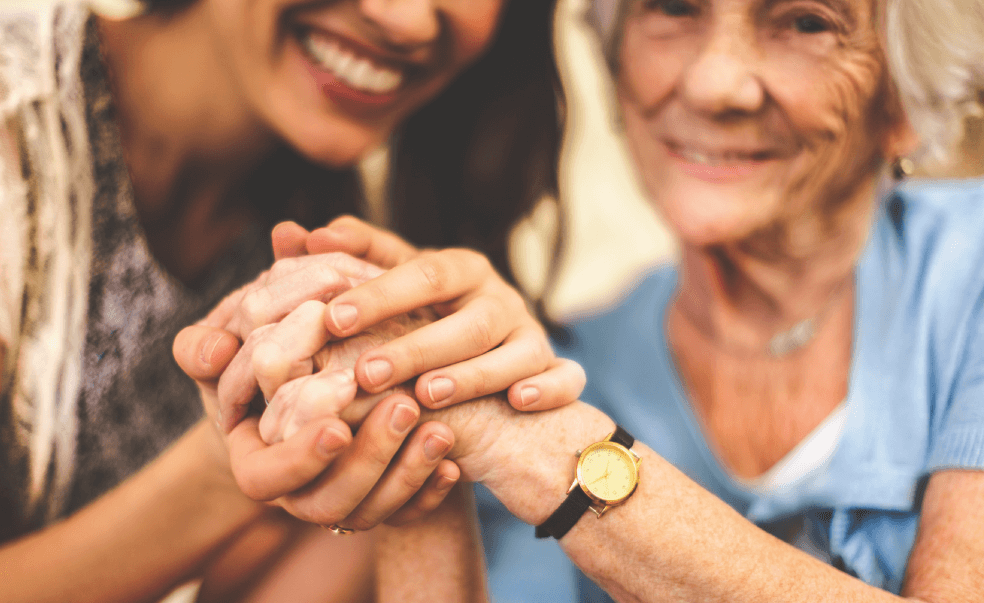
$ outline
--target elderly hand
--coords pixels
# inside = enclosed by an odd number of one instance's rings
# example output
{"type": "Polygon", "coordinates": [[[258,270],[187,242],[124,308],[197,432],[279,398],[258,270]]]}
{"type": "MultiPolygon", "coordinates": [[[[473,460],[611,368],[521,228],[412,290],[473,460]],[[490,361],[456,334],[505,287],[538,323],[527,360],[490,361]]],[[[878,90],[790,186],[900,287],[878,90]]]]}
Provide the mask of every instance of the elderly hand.
{"type": "Polygon", "coordinates": [[[529,312],[520,294],[497,274],[484,256],[464,248],[421,252],[394,235],[351,217],[340,217],[326,227],[309,233],[294,223],[282,223],[274,232],[274,244],[279,257],[291,257],[306,253],[346,252],[389,270],[382,275],[338,294],[326,304],[325,325],[331,336],[347,337],[379,322],[417,308],[432,306],[441,319],[362,354],[354,367],[359,385],[368,392],[380,392],[419,375],[415,388],[416,399],[429,408],[439,408],[506,390],[509,403],[517,409],[529,411],[553,408],[575,401],[585,385],[585,374],[578,364],[555,357],[543,328],[529,312]]]}
{"type": "MultiPolygon", "coordinates": [[[[375,405],[416,406],[409,387],[398,387],[375,394],[363,393],[353,398],[333,395],[335,375],[351,374],[351,368],[359,357],[382,342],[405,336],[430,324],[434,318],[423,312],[415,312],[387,320],[355,337],[332,342],[316,352],[311,360],[319,372],[287,381],[276,389],[260,420],[260,433],[266,443],[286,443],[306,431],[308,423],[322,421],[329,417],[340,417],[351,425],[358,425],[375,405]]],[[[535,436],[536,429],[525,432],[526,428],[534,426],[540,413],[525,413],[512,408],[500,394],[482,398],[436,410],[422,410],[420,419],[434,422],[453,434],[454,447],[444,450],[459,466],[468,481],[483,481],[495,469],[493,461],[501,451],[501,446],[496,449],[496,454],[488,454],[497,442],[507,447],[535,436]]],[[[305,332],[316,330],[321,323],[319,314],[312,311],[297,313],[265,332],[264,337],[282,342],[301,341],[305,332]]],[[[326,498],[330,493],[318,483],[308,488],[322,490],[326,498]]],[[[258,370],[261,382],[265,379],[258,370]]]]}
{"type": "MultiPolygon", "coordinates": [[[[277,388],[269,386],[270,371],[278,362],[266,362],[256,376],[252,364],[255,348],[279,361],[275,350],[276,337],[316,309],[314,323],[323,325],[324,301],[339,291],[379,273],[375,267],[341,253],[281,260],[251,284],[228,296],[201,324],[184,329],[175,340],[174,355],[182,369],[198,382],[205,408],[225,435],[232,471],[241,489],[253,499],[275,501],[300,518],[311,517],[310,507],[317,506],[326,523],[337,523],[356,511],[357,516],[345,524],[366,529],[384,519],[393,524],[408,522],[436,508],[461,474],[453,463],[441,459],[453,441],[453,435],[441,424],[425,424],[413,430],[420,413],[415,403],[387,403],[373,409],[367,401],[358,420],[364,423],[354,438],[348,424],[334,413],[306,423],[289,442],[264,443],[258,417],[245,417],[260,383],[272,393],[277,388]],[[327,503],[301,488],[317,478],[322,491],[332,494],[327,503]],[[222,389],[227,390],[224,407],[220,402],[222,389]],[[247,339],[241,351],[238,336],[247,339]]],[[[356,388],[352,372],[342,372],[314,380],[304,392],[328,391],[319,402],[344,405],[354,397],[356,388]]],[[[323,345],[328,333],[323,328],[302,333],[317,340],[316,346],[288,366],[284,378],[310,374],[314,365],[310,355],[323,345]]],[[[297,350],[297,346],[284,343],[284,349],[297,350]]]]}

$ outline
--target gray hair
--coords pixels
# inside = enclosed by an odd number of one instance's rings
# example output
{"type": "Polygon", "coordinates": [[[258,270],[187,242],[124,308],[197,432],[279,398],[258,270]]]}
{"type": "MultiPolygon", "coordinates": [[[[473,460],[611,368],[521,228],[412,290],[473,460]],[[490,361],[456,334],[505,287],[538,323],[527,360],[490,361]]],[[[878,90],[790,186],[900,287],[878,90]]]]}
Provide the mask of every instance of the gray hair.
{"type": "MultiPolygon", "coordinates": [[[[945,160],[962,138],[967,116],[981,116],[984,85],[984,0],[883,0],[885,8],[885,45],[889,70],[909,120],[922,142],[921,156],[927,155],[936,160],[945,160]]],[[[616,68],[623,27],[632,0],[590,0],[587,19],[598,34],[606,60],[614,73],[616,68]]]]}

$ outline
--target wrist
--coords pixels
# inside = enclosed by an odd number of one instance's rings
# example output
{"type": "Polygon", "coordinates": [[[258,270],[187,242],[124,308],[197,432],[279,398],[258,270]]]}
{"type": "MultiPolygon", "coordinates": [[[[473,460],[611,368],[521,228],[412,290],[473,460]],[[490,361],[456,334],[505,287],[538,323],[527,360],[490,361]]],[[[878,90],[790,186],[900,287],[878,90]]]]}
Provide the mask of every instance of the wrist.
{"type": "MultiPolygon", "coordinates": [[[[478,409],[469,416],[469,424],[462,430],[446,417],[440,417],[455,431],[456,443],[451,455],[461,469],[466,479],[481,482],[518,518],[534,526],[543,522],[562,502],[575,475],[576,451],[603,439],[614,430],[615,423],[599,410],[580,402],[549,411],[534,413],[520,413],[503,402],[495,401],[495,405],[478,409]]],[[[472,403],[462,405],[466,411],[472,403]]]]}

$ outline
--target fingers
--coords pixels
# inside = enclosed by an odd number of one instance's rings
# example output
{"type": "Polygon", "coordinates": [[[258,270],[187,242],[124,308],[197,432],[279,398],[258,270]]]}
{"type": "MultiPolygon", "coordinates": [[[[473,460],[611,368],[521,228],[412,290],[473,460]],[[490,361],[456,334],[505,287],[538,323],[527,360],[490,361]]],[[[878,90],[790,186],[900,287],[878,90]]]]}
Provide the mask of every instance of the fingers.
{"type": "MultiPolygon", "coordinates": [[[[304,520],[322,524],[338,523],[347,518],[369,494],[386,471],[391,461],[400,449],[419,417],[419,409],[414,401],[406,395],[398,394],[384,399],[373,410],[360,428],[353,442],[312,485],[282,498],[279,502],[290,513],[304,520]]],[[[366,510],[366,519],[357,519],[360,523],[356,526],[346,524],[347,528],[367,529],[365,522],[383,513],[379,508],[391,506],[384,500],[380,499],[366,510]]],[[[422,448],[429,436],[442,427],[434,427],[430,423],[428,428],[416,433],[408,444],[408,450],[422,448]]],[[[413,464],[430,457],[421,450],[421,457],[408,451],[405,463],[413,464]]],[[[425,469],[407,471],[411,477],[418,477],[425,469]]],[[[437,464],[437,460],[429,463],[428,476],[437,464]]],[[[382,498],[388,498],[391,494],[384,494],[382,498]]],[[[449,432],[443,432],[446,440],[449,432]]]]}
{"type": "Polygon", "coordinates": [[[239,348],[239,340],[230,333],[220,328],[196,325],[183,328],[176,337],[173,346],[173,354],[179,366],[188,376],[197,381],[208,381],[217,379],[226,368],[239,348]]]}
{"type": "Polygon", "coordinates": [[[352,369],[331,371],[322,371],[309,376],[289,381],[279,388],[262,415],[259,426],[260,434],[265,443],[272,444],[290,438],[312,420],[326,416],[339,416],[342,410],[352,402],[357,392],[357,386],[352,369]]]}
{"type": "Polygon", "coordinates": [[[509,388],[507,394],[510,405],[520,411],[535,411],[553,409],[576,401],[580,396],[586,384],[586,376],[583,368],[572,360],[557,358],[552,361],[548,369],[538,375],[517,382],[509,388]]]}
{"type": "Polygon", "coordinates": [[[252,369],[258,384],[266,399],[271,401],[280,386],[293,378],[311,374],[313,369],[312,356],[328,342],[330,335],[325,327],[322,319],[326,306],[318,301],[306,301],[288,314],[278,323],[264,330],[256,339],[251,358],[252,369]]]}
{"type": "Polygon", "coordinates": [[[437,467],[428,479],[423,488],[404,505],[385,520],[386,524],[393,526],[401,526],[419,519],[437,509],[451,491],[452,487],[459,481],[461,474],[460,468],[452,461],[445,459],[439,462],[437,467]]]}
{"type": "MultiPolygon", "coordinates": [[[[433,409],[442,408],[464,401],[493,394],[507,389],[519,380],[541,373],[549,368],[555,357],[539,327],[523,327],[510,335],[502,345],[481,355],[471,354],[471,358],[422,374],[415,385],[416,396],[422,405],[433,409]]],[[[428,327],[425,327],[404,337],[408,346],[427,345],[426,340],[431,334],[421,334],[421,342],[413,341],[413,337],[428,327]]],[[[367,359],[380,351],[389,354],[391,350],[383,348],[366,354],[367,359]]],[[[552,398],[564,395],[551,389],[547,394],[552,398]]],[[[428,326],[438,327],[451,318],[450,317],[428,326]]],[[[398,340],[388,345],[404,345],[403,341],[398,340]]],[[[555,386],[554,380],[545,384],[555,386]]]]}
{"type": "Polygon", "coordinates": [[[307,252],[312,254],[338,251],[347,253],[384,268],[392,268],[410,259],[418,253],[417,249],[394,234],[372,226],[352,216],[342,216],[332,221],[327,227],[313,231],[307,241],[307,252]]]}
{"type": "Polygon", "coordinates": [[[436,422],[428,422],[418,427],[412,434],[400,452],[370,492],[342,522],[345,526],[360,530],[366,530],[384,521],[419,493],[420,497],[406,511],[407,515],[418,511],[421,515],[438,506],[457,480],[444,478],[453,471],[461,475],[453,461],[441,461],[453,445],[453,435],[446,425],[436,422]],[[446,474],[432,480],[438,465],[443,462],[450,464],[455,470],[445,467],[446,474]]]}
{"type": "Polygon", "coordinates": [[[307,301],[288,314],[279,323],[262,326],[254,330],[220,377],[218,384],[219,422],[227,433],[247,414],[250,405],[260,387],[266,399],[272,400],[280,386],[292,379],[309,375],[313,372],[312,356],[325,345],[329,336],[323,322],[324,304],[317,301],[307,301]]]}
{"type": "Polygon", "coordinates": [[[448,404],[502,391],[517,380],[544,370],[553,355],[541,329],[533,324],[510,332],[510,321],[499,318],[501,311],[493,308],[497,302],[489,298],[478,298],[453,314],[386,343],[360,357],[356,364],[356,377],[366,390],[372,391],[398,383],[437,367],[447,367],[439,373],[424,376],[417,384],[418,399],[430,407],[442,401],[448,404]],[[445,381],[435,381],[439,377],[445,381]]]}
{"type": "Polygon", "coordinates": [[[300,488],[314,479],[344,452],[352,440],[351,432],[346,424],[335,417],[325,417],[309,423],[290,439],[268,447],[259,436],[257,417],[249,417],[240,423],[229,433],[227,440],[232,470],[238,485],[246,495],[255,500],[270,501],[300,488]]]}
{"type": "Polygon", "coordinates": [[[234,357],[239,348],[239,340],[229,333],[219,328],[195,325],[187,327],[177,334],[173,346],[173,355],[178,364],[185,373],[197,382],[203,405],[207,414],[214,419],[220,416],[217,389],[217,382],[219,377],[234,357]]]}
{"type": "Polygon", "coordinates": [[[352,281],[320,256],[316,257],[291,258],[278,262],[268,275],[263,284],[252,287],[243,295],[238,307],[226,328],[244,340],[257,328],[280,320],[305,301],[316,300],[324,302],[352,286],[352,281]]]}
{"type": "MultiPolygon", "coordinates": [[[[329,330],[336,336],[345,336],[358,332],[385,319],[419,308],[443,303],[477,291],[489,274],[494,272],[484,257],[472,251],[454,249],[424,253],[376,278],[340,295],[330,302],[326,319],[329,330]]],[[[516,300],[522,301],[516,293],[516,300]]]]}
{"type": "Polygon", "coordinates": [[[307,254],[306,246],[309,232],[298,224],[289,221],[277,224],[273,229],[271,235],[272,245],[275,259],[279,260],[284,258],[297,257],[307,254]]]}

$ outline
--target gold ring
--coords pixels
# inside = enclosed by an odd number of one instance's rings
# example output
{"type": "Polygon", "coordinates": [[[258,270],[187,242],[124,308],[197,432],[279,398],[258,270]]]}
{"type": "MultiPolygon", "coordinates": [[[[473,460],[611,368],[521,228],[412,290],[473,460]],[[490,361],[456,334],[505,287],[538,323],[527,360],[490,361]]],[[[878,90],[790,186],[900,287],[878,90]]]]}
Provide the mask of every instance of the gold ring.
{"type": "Polygon", "coordinates": [[[321,525],[321,527],[337,535],[351,535],[357,532],[356,530],[342,527],[336,524],[330,524],[328,525],[321,525]]]}

